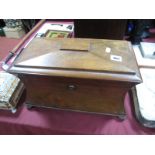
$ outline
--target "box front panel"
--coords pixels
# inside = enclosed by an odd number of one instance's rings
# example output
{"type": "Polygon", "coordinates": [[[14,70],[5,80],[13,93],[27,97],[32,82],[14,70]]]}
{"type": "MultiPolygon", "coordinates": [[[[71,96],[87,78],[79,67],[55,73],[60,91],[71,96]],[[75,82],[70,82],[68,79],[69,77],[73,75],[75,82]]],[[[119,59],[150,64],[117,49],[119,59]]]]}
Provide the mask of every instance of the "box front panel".
{"type": "Polygon", "coordinates": [[[22,81],[24,82],[26,87],[27,93],[27,102],[32,105],[50,107],[64,109],[83,111],[89,112],[102,113],[113,114],[115,115],[124,114],[124,98],[125,94],[129,88],[129,85],[126,85],[115,82],[105,81],[83,80],[79,79],[63,78],[57,78],[38,76],[32,76],[28,75],[30,76],[21,76],[22,81]]]}

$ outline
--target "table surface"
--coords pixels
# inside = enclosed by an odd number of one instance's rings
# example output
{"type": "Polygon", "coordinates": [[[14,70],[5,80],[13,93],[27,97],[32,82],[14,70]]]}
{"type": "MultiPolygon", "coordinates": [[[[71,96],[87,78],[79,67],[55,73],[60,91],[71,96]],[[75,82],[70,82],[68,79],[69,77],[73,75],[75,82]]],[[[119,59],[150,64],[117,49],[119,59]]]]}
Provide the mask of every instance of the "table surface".
{"type": "MultiPolygon", "coordinates": [[[[102,115],[84,113],[59,110],[44,108],[40,108],[36,107],[28,110],[24,104],[26,93],[24,92],[19,104],[17,112],[14,114],[11,113],[11,111],[4,110],[0,110],[0,134],[105,134],[109,135],[140,134],[155,134],[155,129],[152,129],[144,127],[136,120],[134,110],[134,106],[131,98],[128,92],[126,95],[124,100],[125,110],[127,114],[127,118],[123,121],[122,121],[115,117],[102,115]]],[[[8,39],[4,37],[0,37],[0,57],[2,52],[7,55],[10,49],[11,50],[19,41],[20,40],[8,39]]],[[[4,54],[2,57],[5,58],[4,54]]]]}
{"type": "Polygon", "coordinates": [[[115,117],[102,115],[91,114],[85,113],[73,112],[61,110],[57,110],[44,108],[40,108],[36,107],[28,110],[24,104],[24,98],[25,94],[24,93],[19,105],[18,110],[14,115],[10,111],[2,110],[0,112],[0,134],[56,134],[104,134],[108,135],[141,134],[155,134],[155,129],[151,129],[144,127],[136,121],[134,114],[133,105],[128,93],[126,94],[125,101],[125,109],[127,114],[127,118],[123,121],[122,121],[115,117]]]}

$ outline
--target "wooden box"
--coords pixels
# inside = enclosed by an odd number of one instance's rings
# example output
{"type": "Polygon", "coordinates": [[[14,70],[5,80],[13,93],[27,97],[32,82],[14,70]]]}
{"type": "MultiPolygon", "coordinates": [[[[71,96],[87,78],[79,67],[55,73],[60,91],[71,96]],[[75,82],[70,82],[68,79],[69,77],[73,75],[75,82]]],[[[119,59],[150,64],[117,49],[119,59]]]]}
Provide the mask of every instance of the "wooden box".
{"type": "Polygon", "coordinates": [[[97,113],[121,116],[125,116],[124,105],[124,98],[126,93],[129,89],[142,81],[133,50],[131,44],[126,41],[95,39],[89,39],[67,38],[63,39],[59,38],[35,38],[20,54],[15,60],[8,71],[14,74],[18,74],[19,78],[24,82],[27,92],[27,104],[35,106],[40,106],[79,111],[97,113]]]}

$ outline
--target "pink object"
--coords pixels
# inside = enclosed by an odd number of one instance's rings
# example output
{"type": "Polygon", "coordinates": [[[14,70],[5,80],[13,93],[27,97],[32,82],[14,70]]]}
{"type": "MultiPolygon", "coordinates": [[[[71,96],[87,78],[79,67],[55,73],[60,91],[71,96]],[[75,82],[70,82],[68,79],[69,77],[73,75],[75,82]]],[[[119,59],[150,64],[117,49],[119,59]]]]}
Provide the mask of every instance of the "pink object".
{"type": "Polygon", "coordinates": [[[19,43],[20,39],[13,39],[4,37],[0,37],[0,61],[1,61],[6,57],[10,50],[11,50],[19,43]]]}

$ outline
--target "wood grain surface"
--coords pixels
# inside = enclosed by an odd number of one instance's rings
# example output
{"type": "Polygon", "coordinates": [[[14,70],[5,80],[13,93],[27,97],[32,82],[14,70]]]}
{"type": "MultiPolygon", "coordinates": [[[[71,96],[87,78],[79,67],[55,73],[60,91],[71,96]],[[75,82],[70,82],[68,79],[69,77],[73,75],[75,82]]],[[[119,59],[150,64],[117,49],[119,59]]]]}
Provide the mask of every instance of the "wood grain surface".
{"type": "Polygon", "coordinates": [[[79,111],[116,115],[125,115],[124,106],[124,98],[127,91],[134,86],[142,81],[136,60],[130,43],[126,41],[121,41],[98,39],[93,39],[67,38],[63,39],[35,38],[21,53],[17,59],[16,58],[12,66],[9,70],[10,73],[17,73],[20,79],[24,82],[27,93],[27,103],[37,106],[56,108],[79,111]],[[116,60],[112,60],[111,56],[116,57],[116,60]],[[107,48],[111,50],[107,53],[107,48]],[[122,59],[118,60],[117,61],[117,57],[122,59]]]}

